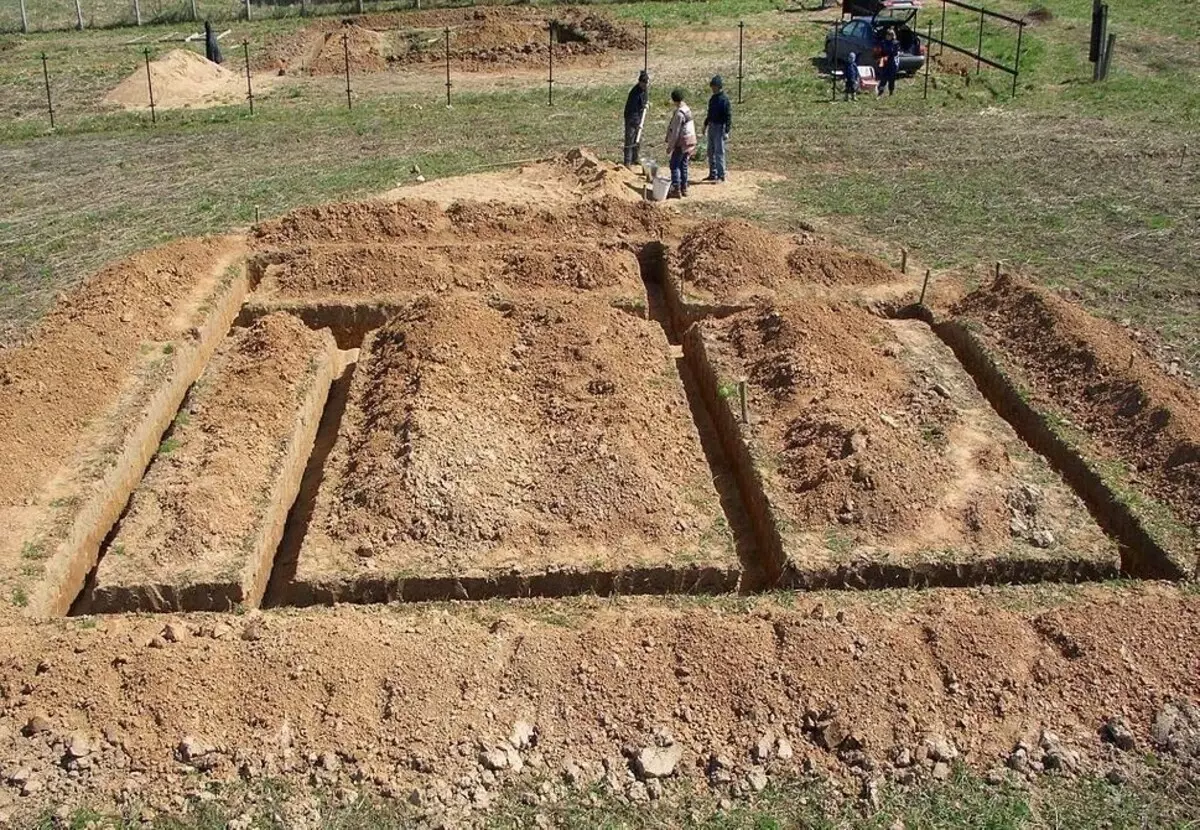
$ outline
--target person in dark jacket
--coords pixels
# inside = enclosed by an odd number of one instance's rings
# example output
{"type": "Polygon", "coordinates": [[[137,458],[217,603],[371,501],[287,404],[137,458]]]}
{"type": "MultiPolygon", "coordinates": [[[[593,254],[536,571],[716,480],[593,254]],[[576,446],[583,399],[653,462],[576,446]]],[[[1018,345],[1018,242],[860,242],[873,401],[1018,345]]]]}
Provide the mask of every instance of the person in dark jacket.
{"type": "Polygon", "coordinates": [[[860,75],[857,63],[857,54],[851,51],[848,55],[844,71],[844,77],[845,81],[844,90],[844,100],[856,100],[857,93],[860,86],[860,75]]]}
{"type": "Polygon", "coordinates": [[[710,87],[712,94],[709,100],[706,117],[703,125],[707,144],[707,156],[709,164],[709,173],[704,182],[724,183],[726,178],[726,162],[725,147],[731,130],[732,116],[732,108],[728,97],[723,90],[723,79],[718,75],[711,78],[710,87]]]}
{"type": "Polygon", "coordinates": [[[221,64],[223,60],[216,37],[211,27],[210,23],[206,20],[204,24],[205,36],[205,48],[206,58],[210,61],[216,64],[221,64]]]}
{"type": "Polygon", "coordinates": [[[629,166],[636,164],[640,147],[641,134],[644,124],[644,119],[648,104],[648,91],[649,77],[646,71],[641,71],[637,83],[631,89],[627,97],[624,110],[624,165],[629,166]]]}
{"type": "Polygon", "coordinates": [[[890,95],[894,94],[896,78],[898,74],[898,64],[899,46],[894,29],[888,27],[882,45],[882,55],[879,66],[878,87],[878,95],[882,96],[886,87],[890,95]]]}

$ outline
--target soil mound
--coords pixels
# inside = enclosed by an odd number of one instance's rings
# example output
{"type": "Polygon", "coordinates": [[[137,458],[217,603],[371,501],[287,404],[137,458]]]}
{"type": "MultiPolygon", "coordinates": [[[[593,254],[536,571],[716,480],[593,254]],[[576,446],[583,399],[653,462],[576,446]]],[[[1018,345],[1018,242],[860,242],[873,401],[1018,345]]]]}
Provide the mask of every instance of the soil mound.
{"type": "Polygon", "coordinates": [[[953,308],[954,313],[985,326],[987,335],[1014,360],[1045,405],[1068,412],[1077,425],[1108,446],[1156,496],[1174,507],[1193,527],[1200,527],[1200,394],[1164,374],[1120,326],[1096,318],[1044,290],[1007,276],[967,296],[953,308]]]}
{"type": "Polygon", "coordinates": [[[387,68],[387,41],[382,33],[366,26],[348,21],[334,28],[327,20],[287,35],[269,37],[263,51],[255,61],[255,65],[281,74],[338,75],[345,73],[348,56],[350,72],[378,72],[387,68]]]}
{"type": "Polygon", "coordinates": [[[792,277],[807,282],[816,282],[828,285],[874,285],[893,282],[901,278],[899,274],[881,260],[868,255],[814,242],[805,242],[800,244],[788,254],[787,259],[792,277]]]}
{"type": "Polygon", "coordinates": [[[658,388],[668,347],[655,323],[636,320],[604,303],[573,296],[490,302],[469,294],[418,300],[375,334],[365,361],[361,421],[337,509],[328,526],[333,538],[382,550],[405,539],[470,568],[463,555],[504,547],[527,556],[536,549],[595,551],[594,544],[631,553],[645,543],[672,544],[718,519],[714,496],[706,514],[680,496],[681,489],[710,476],[697,440],[684,444],[677,430],[688,423],[683,389],[658,388]]]}
{"type": "MultiPolygon", "coordinates": [[[[237,73],[209,61],[197,53],[184,49],[175,49],[150,63],[150,72],[153,86],[155,107],[164,108],[181,108],[201,103],[210,97],[224,95],[241,82],[237,73]]],[[[148,108],[150,103],[145,66],[140,66],[105,96],[105,102],[129,108],[148,108]]]]}
{"type": "Polygon", "coordinates": [[[950,477],[950,466],[926,436],[946,433],[958,416],[953,407],[936,395],[929,397],[894,356],[900,350],[889,325],[857,306],[804,303],[778,307],[762,307],[705,325],[705,333],[721,343],[721,366],[744,373],[754,388],[764,390],[769,398],[756,404],[755,430],[765,434],[764,446],[781,448],[775,474],[787,499],[786,515],[802,529],[820,529],[841,522],[883,535],[913,529],[924,511],[937,504],[939,485],[950,477]]]}
{"type": "Polygon", "coordinates": [[[782,239],[743,220],[719,219],[706,222],[688,232],[681,241],[678,251],[683,280],[714,294],[727,293],[731,289],[752,285],[776,287],[789,277],[787,245],[782,239]]]}
{"type": "Polygon", "coordinates": [[[426,239],[440,231],[449,230],[449,224],[441,209],[433,202],[411,200],[394,202],[355,202],[301,207],[279,218],[258,224],[253,231],[253,239],[261,247],[284,247],[306,243],[376,242],[385,240],[426,239]]]}

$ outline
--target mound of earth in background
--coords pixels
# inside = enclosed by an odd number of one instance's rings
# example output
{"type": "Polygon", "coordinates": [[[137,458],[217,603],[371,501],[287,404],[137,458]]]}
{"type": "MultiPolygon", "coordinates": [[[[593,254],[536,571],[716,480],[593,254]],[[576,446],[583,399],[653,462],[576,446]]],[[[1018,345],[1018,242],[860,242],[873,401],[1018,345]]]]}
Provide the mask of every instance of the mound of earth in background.
{"type": "MultiPolygon", "coordinates": [[[[236,100],[244,95],[241,75],[209,61],[201,55],[187,49],[175,49],[151,62],[150,67],[155,107],[163,109],[188,107],[200,104],[226,103],[236,100]]],[[[134,71],[105,96],[104,102],[132,109],[149,108],[150,99],[145,66],[140,64],[134,71]]]]}

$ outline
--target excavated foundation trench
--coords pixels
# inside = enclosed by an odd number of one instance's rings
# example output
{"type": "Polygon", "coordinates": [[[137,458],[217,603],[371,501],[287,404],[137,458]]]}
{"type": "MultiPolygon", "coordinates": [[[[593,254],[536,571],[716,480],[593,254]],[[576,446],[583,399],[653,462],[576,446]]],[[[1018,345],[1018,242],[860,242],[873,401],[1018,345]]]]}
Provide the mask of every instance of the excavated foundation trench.
{"type": "MultiPolygon", "coordinates": [[[[272,506],[288,515],[272,560],[262,605],[299,606],[346,601],[364,603],[431,600],[569,596],[578,594],[751,592],[775,588],[884,588],[906,586],[966,586],[987,583],[1096,580],[1118,576],[1117,568],[1071,560],[913,563],[861,562],[821,568],[799,568],[789,558],[780,524],[736,411],[710,358],[698,321],[725,317],[747,309],[743,306],[687,306],[671,276],[666,247],[652,242],[637,252],[646,294],[645,316],[658,323],[677,352],[676,367],[725,518],[734,540],[741,572],[671,562],[632,569],[552,570],[546,573],[465,579],[456,576],[411,578],[365,575],[332,587],[298,583],[295,576],[329,458],[337,440],[365,335],[383,325],[400,306],[393,303],[353,304],[319,303],[257,304],[251,299],[242,308],[235,325],[243,327],[280,310],[299,318],[310,329],[330,328],[340,351],[310,454],[298,461],[299,490],[293,504],[272,506]]],[[[890,311],[896,319],[920,319],[949,348],[995,412],[1074,489],[1100,526],[1120,544],[1120,572],[1134,577],[1180,579],[1189,576],[1158,543],[1139,517],[1107,486],[1093,465],[1057,434],[998,367],[968,329],[954,321],[936,322],[926,308],[906,307],[890,311]]],[[[110,597],[101,606],[93,602],[97,576],[94,568],[68,613],[212,609],[211,592],[168,589],[161,608],[131,601],[127,607],[110,597]]],[[[95,531],[104,537],[100,557],[114,555],[113,542],[129,509],[128,504],[115,523],[95,531]]]]}

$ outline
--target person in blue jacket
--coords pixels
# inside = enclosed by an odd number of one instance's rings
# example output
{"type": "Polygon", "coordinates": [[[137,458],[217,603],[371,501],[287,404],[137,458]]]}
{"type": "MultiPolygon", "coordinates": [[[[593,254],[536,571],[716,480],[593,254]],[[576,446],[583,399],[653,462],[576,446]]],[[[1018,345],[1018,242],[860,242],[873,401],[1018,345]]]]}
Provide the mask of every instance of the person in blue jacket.
{"type": "Polygon", "coordinates": [[[856,96],[860,85],[860,75],[857,63],[857,54],[851,51],[848,55],[844,73],[845,84],[844,87],[844,100],[856,100],[856,96]]]}
{"type": "Polygon", "coordinates": [[[899,46],[894,29],[888,28],[885,34],[882,46],[882,56],[879,67],[878,90],[878,95],[882,96],[886,86],[889,95],[894,94],[896,78],[898,74],[898,64],[899,46]]]}
{"type": "Polygon", "coordinates": [[[624,165],[630,166],[636,163],[640,147],[640,135],[644,126],[644,117],[648,103],[648,91],[649,77],[647,71],[641,71],[636,84],[631,89],[627,97],[624,110],[624,165]]]}
{"type": "Polygon", "coordinates": [[[703,127],[706,135],[709,172],[705,182],[724,183],[726,177],[725,146],[731,130],[732,114],[731,104],[723,89],[723,79],[718,75],[711,78],[710,87],[712,94],[708,103],[707,112],[703,127]]]}

